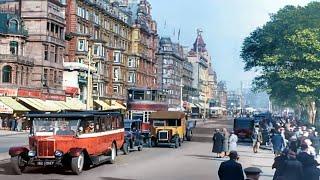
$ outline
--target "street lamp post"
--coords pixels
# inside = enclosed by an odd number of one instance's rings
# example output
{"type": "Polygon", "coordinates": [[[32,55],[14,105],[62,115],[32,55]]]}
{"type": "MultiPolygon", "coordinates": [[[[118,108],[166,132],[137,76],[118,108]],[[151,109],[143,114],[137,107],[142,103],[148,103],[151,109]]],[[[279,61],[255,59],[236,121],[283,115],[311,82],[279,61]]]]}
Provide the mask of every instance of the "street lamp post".
{"type": "Polygon", "coordinates": [[[88,71],[87,78],[87,95],[86,108],[87,110],[91,110],[92,108],[92,84],[91,67],[91,60],[92,56],[91,53],[91,49],[89,46],[88,55],[88,69],[87,73],[88,71]]]}

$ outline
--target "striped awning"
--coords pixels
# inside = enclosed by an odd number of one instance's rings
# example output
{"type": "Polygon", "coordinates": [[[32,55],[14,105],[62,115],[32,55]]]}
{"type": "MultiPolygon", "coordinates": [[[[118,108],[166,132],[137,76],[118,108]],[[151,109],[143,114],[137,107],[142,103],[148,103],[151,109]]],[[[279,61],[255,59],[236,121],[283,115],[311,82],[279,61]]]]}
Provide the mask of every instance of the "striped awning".
{"type": "Polygon", "coordinates": [[[112,99],[111,104],[112,109],[121,109],[126,110],[127,108],[123,105],[114,100],[113,101],[112,99]]]}
{"type": "Polygon", "coordinates": [[[75,98],[73,98],[67,97],[65,104],[67,106],[71,108],[71,110],[85,110],[86,108],[86,104],[82,103],[79,99],[75,98]]]}
{"type": "Polygon", "coordinates": [[[0,101],[7,106],[13,110],[13,111],[24,112],[30,111],[29,109],[21,104],[11,97],[0,97],[0,101]]]}
{"type": "Polygon", "coordinates": [[[32,98],[20,98],[22,97],[18,98],[18,99],[35,109],[39,111],[50,112],[59,111],[59,108],[57,107],[58,106],[49,102],[44,101],[40,99],[32,98]]]}
{"type": "Polygon", "coordinates": [[[102,110],[109,110],[113,108],[108,104],[105,102],[101,100],[94,100],[94,102],[98,104],[98,105],[102,107],[102,110]]]}

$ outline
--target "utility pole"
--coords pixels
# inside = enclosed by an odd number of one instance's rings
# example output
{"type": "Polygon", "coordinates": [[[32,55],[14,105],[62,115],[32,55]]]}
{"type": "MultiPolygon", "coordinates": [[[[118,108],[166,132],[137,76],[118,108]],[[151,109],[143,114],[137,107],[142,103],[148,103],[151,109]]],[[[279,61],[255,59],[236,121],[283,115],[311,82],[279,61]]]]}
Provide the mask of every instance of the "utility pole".
{"type": "Polygon", "coordinates": [[[183,109],[183,85],[182,78],[181,76],[180,85],[180,105],[182,111],[183,109]]]}
{"type": "Polygon", "coordinates": [[[242,115],[243,101],[243,89],[242,91],[243,87],[243,83],[241,80],[240,85],[240,115],[242,115]]]}
{"type": "Polygon", "coordinates": [[[88,54],[88,69],[87,73],[88,71],[87,78],[87,97],[86,106],[86,110],[92,110],[92,104],[93,106],[92,97],[92,84],[91,67],[91,60],[92,56],[91,51],[91,47],[89,47],[88,54]]]}

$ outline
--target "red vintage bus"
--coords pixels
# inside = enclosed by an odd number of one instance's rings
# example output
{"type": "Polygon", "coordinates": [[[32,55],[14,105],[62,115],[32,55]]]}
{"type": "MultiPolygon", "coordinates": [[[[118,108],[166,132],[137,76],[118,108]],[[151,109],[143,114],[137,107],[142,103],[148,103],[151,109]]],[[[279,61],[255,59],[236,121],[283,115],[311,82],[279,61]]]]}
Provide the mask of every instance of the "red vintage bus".
{"type": "Polygon", "coordinates": [[[78,174],[82,172],[83,168],[109,161],[110,163],[114,163],[116,159],[117,151],[125,146],[124,135],[124,128],[123,115],[118,112],[84,111],[86,112],[69,112],[53,114],[32,114],[28,115],[32,126],[30,130],[29,145],[28,147],[14,147],[10,148],[9,153],[11,157],[11,163],[16,174],[21,174],[27,166],[61,166],[68,169],[71,169],[73,173],[78,174]]]}

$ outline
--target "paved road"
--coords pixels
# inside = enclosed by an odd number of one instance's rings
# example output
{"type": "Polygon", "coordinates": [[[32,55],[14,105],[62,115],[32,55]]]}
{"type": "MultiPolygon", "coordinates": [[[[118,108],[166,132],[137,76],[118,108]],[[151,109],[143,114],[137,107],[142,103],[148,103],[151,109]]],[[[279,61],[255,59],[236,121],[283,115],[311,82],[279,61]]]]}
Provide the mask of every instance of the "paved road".
{"type": "MultiPolygon", "coordinates": [[[[85,171],[79,176],[72,175],[70,172],[56,169],[32,168],[28,168],[26,172],[21,176],[13,175],[9,161],[7,160],[0,161],[0,179],[9,180],[39,180],[37,179],[46,180],[52,179],[59,180],[69,180],[73,179],[84,180],[90,179],[91,180],[161,180],[218,180],[217,172],[219,166],[222,161],[227,160],[227,158],[220,159],[214,158],[211,152],[212,145],[211,142],[185,142],[181,148],[177,149],[163,147],[153,148],[144,148],[142,152],[133,152],[128,155],[118,155],[116,164],[106,164],[95,167],[85,171]]],[[[243,144],[238,147],[238,151],[240,155],[240,162],[244,167],[253,166],[260,167],[264,173],[260,180],[271,180],[273,172],[271,166],[273,160],[273,156],[270,151],[262,151],[258,154],[253,154],[251,148],[248,144],[243,144]]],[[[7,152],[8,147],[12,145],[25,144],[26,135],[18,135],[16,136],[0,137],[0,146],[2,150],[7,152]]],[[[230,124],[230,121],[224,120],[214,120],[199,128],[208,128],[206,129],[200,129],[202,135],[211,134],[213,128],[223,125],[224,126],[230,124]]]]}
{"type": "MultiPolygon", "coordinates": [[[[79,176],[71,175],[70,172],[54,169],[32,168],[28,168],[26,172],[23,176],[19,176],[13,175],[8,161],[4,161],[0,162],[0,179],[11,180],[39,180],[37,179],[46,180],[53,179],[58,180],[62,179],[71,180],[71,179],[84,180],[90,179],[91,180],[129,180],[133,179],[138,180],[164,180],[218,180],[217,171],[220,163],[226,159],[220,159],[214,158],[211,152],[211,143],[185,142],[181,148],[177,149],[161,147],[159,148],[146,148],[141,152],[133,152],[128,155],[118,155],[116,164],[106,164],[95,167],[85,171],[79,176]]],[[[244,167],[255,165],[263,169],[265,173],[261,179],[266,180],[272,179],[271,177],[273,172],[271,171],[272,155],[269,151],[263,151],[258,154],[252,154],[250,146],[239,146],[240,160],[244,167]]]]}
{"type": "Polygon", "coordinates": [[[18,134],[20,135],[16,135],[4,136],[0,137],[0,153],[8,153],[9,148],[13,146],[17,146],[24,145],[28,144],[28,135],[26,134],[18,134]]]}

